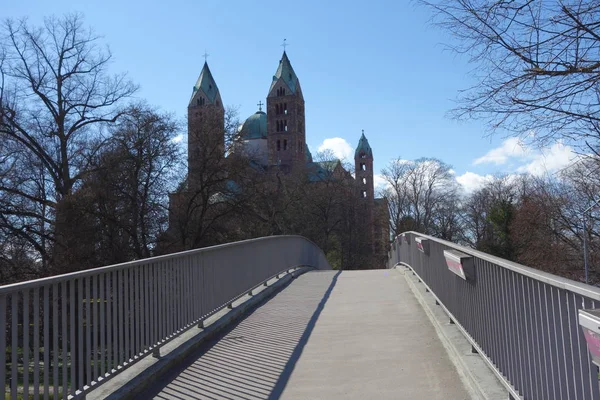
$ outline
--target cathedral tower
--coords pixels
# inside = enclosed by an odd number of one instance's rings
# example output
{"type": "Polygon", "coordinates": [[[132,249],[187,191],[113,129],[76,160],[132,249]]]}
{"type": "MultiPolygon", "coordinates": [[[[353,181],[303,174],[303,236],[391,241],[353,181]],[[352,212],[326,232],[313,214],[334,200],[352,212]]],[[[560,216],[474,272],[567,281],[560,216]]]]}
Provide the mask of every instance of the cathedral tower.
{"type": "Polygon", "coordinates": [[[295,165],[305,165],[305,105],[299,81],[292,67],[285,50],[272,81],[267,98],[267,123],[269,164],[274,165],[280,165],[284,171],[290,171],[295,165]]]}
{"type": "Polygon", "coordinates": [[[372,203],[374,200],[374,194],[373,153],[368,141],[364,134],[364,129],[355,152],[355,174],[358,187],[359,195],[365,202],[372,203]]]}
{"type": "Polygon", "coordinates": [[[357,188],[357,193],[359,204],[361,204],[359,216],[359,223],[363,225],[366,243],[370,243],[373,247],[375,216],[374,210],[375,206],[374,192],[373,153],[368,141],[364,134],[364,129],[355,152],[355,176],[357,188]]]}
{"type": "Polygon", "coordinates": [[[206,62],[205,62],[196,84],[193,88],[192,96],[188,105],[188,189],[193,191],[197,188],[201,174],[205,167],[205,163],[219,161],[224,157],[224,108],[217,85],[206,62]]]}

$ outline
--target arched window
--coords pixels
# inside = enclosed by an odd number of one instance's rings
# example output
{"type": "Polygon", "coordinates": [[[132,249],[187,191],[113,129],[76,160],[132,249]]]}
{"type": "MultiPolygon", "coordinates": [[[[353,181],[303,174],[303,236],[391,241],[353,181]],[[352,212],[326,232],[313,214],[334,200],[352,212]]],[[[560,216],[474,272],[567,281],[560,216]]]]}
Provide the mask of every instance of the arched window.
{"type": "Polygon", "coordinates": [[[280,151],[281,149],[281,144],[280,140],[277,140],[277,151],[280,151]]]}
{"type": "Polygon", "coordinates": [[[287,132],[288,130],[287,120],[284,120],[283,124],[284,128],[283,130],[287,132]]]}
{"type": "Polygon", "coordinates": [[[367,183],[366,177],[365,179],[363,176],[362,181],[363,185],[366,185],[367,183]]]}
{"type": "Polygon", "coordinates": [[[364,163],[360,163],[360,170],[362,171],[366,171],[366,164],[364,163]]]}
{"type": "Polygon", "coordinates": [[[284,139],[283,144],[283,150],[287,150],[287,141],[288,140],[284,139]]]}
{"type": "Polygon", "coordinates": [[[287,107],[287,103],[284,103],[283,106],[283,113],[287,115],[288,111],[287,107]]]}

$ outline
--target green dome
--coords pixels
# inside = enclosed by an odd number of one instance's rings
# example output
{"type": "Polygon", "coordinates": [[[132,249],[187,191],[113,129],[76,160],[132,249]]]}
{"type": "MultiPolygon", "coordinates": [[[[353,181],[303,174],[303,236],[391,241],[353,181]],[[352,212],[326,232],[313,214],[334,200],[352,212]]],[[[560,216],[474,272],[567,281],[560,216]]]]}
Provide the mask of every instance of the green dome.
{"type": "Polygon", "coordinates": [[[267,139],[267,117],[266,112],[258,111],[245,120],[241,128],[241,138],[245,140],[254,139],[267,139]]]}

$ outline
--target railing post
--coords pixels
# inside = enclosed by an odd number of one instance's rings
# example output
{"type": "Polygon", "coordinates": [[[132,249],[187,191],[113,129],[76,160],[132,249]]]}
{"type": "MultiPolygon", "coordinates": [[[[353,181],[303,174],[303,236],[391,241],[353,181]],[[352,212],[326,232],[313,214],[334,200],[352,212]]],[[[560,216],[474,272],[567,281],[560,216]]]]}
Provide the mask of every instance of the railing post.
{"type": "Polygon", "coordinates": [[[160,348],[156,347],[152,352],[152,357],[156,358],[157,359],[161,359],[160,348]]]}

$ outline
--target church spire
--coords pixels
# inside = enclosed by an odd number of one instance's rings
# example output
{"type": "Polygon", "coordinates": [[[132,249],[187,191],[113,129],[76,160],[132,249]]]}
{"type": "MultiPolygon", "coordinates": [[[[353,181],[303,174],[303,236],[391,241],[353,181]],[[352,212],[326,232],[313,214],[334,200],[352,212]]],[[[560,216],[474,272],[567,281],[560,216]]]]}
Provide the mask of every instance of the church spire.
{"type": "Polygon", "coordinates": [[[216,83],[209,68],[206,59],[198,79],[193,88],[193,92],[190,101],[189,106],[195,106],[209,104],[220,106],[220,94],[216,83]]]}
{"type": "Polygon", "coordinates": [[[355,157],[359,157],[360,154],[362,158],[373,158],[373,153],[368,141],[365,135],[364,134],[364,130],[362,130],[362,134],[357,147],[355,151],[355,157]]]}
{"type": "Polygon", "coordinates": [[[269,94],[271,94],[276,85],[279,81],[283,81],[288,88],[290,94],[296,94],[299,90],[299,81],[297,76],[293,68],[285,50],[284,51],[282,57],[280,60],[278,67],[274,76],[269,90],[269,94]]]}

